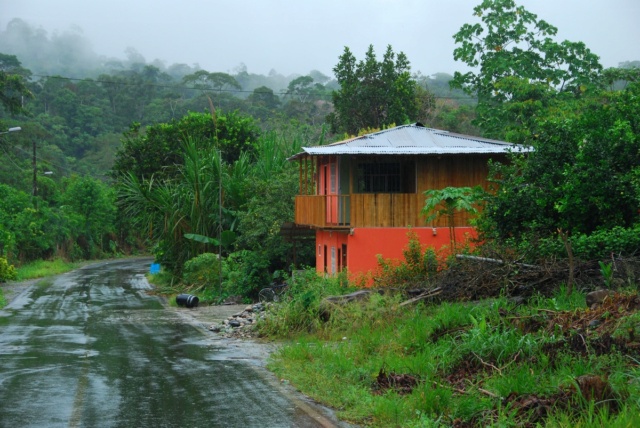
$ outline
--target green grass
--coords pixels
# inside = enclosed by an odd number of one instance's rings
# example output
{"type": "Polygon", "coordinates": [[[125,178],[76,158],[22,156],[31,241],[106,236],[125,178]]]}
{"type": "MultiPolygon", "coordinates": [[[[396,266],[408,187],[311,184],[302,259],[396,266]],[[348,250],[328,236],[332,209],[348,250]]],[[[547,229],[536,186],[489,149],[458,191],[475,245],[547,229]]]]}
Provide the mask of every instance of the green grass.
{"type": "MultiPolygon", "coordinates": [[[[551,298],[537,297],[526,305],[516,306],[504,298],[472,303],[451,303],[399,307],[399,297],[373,295],[369,301],[333,308],[330,319],[323,321],[319,318],[318,302],[303,303],[304,287],[299,287],[298,294],[272,310],[271,316],[259,324],[258,331],[268,336],[287,340],[287,344],[271,357],[268,366],[279,378],[286,379],[307,395],[337,410],[338,416],[353,423],[376,427],[411,427],[450,426],[457,423],[479,426],[549,425],[554,426],[634,426],[639,418],[640,406],[639,356],[630,351],[625,354],[615,348],[599,355],[592,346],[585,352],[574,349],[564,342],[570,333],[579,342],[582,335],[588,340],[598,339],[598,333],[555,331],[553,325],[556,316],[588,315],[584,294],[576,292],[567,297],[564,289],[551,298]],[[577,386],[576,378],[583,375],[596,375],[606,379],[616,397],[617,408],[613,410],[583,399],[577,386]],[[413,376],[418,382],[409,393],[393,388],[381,389],[377,378],[381,373],[413,376]],[[525,409],[518,397],[541,403],[537,411],[525,409]]],[[[618,320],[625,330],[637,325],[639,313],[629,313],[629,317],[618,320]]],[[[317,283],[309,287],[317,291],[317,283]]]]}
{"type": "Polygon", "coordinates": [[[55,259],[53,260],[40,260],[28,263],[17,268],[16,267],[17,273],[16,281],[22,281],[56,275],[63,273],[68,272],[81,266],[83,263],[69,262],[59,259],[55,259]]]}
{"type": "MultiPolygon", "coordinates": [[[[17,282],[46,277],[68,272],[82,265],[84,263],[78,263],[66,262],[60,259],[56,259],[54,260],[40,260],[29,263],[16,268],[16,280],[17,282]]],[[[0,309],[4,307],[7,303],[2,289],[0,286],[0,309]]]]}

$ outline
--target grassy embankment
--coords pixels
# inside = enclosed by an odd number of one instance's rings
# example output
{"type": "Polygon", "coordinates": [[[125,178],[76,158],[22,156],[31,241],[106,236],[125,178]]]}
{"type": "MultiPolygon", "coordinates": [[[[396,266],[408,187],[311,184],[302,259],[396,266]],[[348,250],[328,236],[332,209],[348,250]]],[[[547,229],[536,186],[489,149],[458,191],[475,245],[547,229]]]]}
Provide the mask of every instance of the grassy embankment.
{"type": "Polygon", "coordinates": [[[271,315],[257,327],[263,335],[286,340],[288,344],[273,356],[268,366],[280,378],[288,381],[307,395],[337,410],[339,417],[357,424],[380,427],[483,426],[640,426],[640,300],[635,289],[622,292],[596,308],[586,308],[584,293],[575,292],[568,296],[563,288],[552,297],[536,297],[519,306],[504,297],[472,303],[422,303],[400,306],[402,298],[375,294],[368,300],[322,310],[321,296],[340,293],[338,281],[313,279],[292,284],[289,301],[270,307],[271,315]]]}

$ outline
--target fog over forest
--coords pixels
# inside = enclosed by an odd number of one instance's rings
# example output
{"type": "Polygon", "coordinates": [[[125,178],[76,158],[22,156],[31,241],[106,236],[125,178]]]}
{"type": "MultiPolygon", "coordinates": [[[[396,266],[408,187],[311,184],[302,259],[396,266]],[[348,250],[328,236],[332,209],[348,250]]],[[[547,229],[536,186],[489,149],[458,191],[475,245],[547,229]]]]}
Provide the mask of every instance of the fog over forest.
{"type": "MultiPolygon", "coordinates": [[[[127,48],[122,58],[108,57],[94,50],[92,44],[78,27],[50,33],[23,20],[17,18],[9,22],[5,29],[0,32],[0,52],[17,56],[24,67],[30,70],[35,78],[39,76],[58,76],[73,78],[96,78],[102,74],[134,69],[143,65],[152,65],[177,80],[202,68],[197,64],[168,64],[158,59],[148,62],[143,54],[134,48],[127,48]]],[[[268,75],[269,86],[276,92],[286,88],[289,81],[299,75],[285,76],[273,71],[268,75]]],[[[309,74],[315,75],[320,83],[326,83],[330,78],[310,69],[309,74]]],[[[251,91],[265,82],[256,82],[242,89],[251,91]]],[[[251,72],[240,64],[236,69],[234,74],[251,72]]]]}

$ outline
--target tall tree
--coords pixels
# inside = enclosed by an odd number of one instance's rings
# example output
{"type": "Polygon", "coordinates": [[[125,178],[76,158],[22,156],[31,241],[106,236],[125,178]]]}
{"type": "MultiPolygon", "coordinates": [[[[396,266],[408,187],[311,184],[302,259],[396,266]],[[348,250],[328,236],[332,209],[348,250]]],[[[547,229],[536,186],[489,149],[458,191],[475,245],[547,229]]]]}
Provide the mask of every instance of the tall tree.
{"type": "Polygon", "coordinates": [[[241,152],[252,153],[259,134],[258,129],[253,119],[234,112],[227,114],[217,113],[214,121],[211,115],[202,113],[191,113],[180,119],[171,122],[154,125],[144,129],[138,124],[134,124],[126,135],[121,148],[117,153],[113,169],[115,177],[132,173],[138,178],[150,178],[154,175],[156,179],[174,176],[183,161],[183,144],[186,139],[193,138],[205,145],[221,151],[225,162],[231,163],[238,159],[241,152]]]}
{"type": "MultiPolygon", "coordinates": [[[[520,242],[536,242],[536,239],[554,237],[559,228],[570,237],[587,236],[621,228],[632,228],[640,223],[640,167],[640,120],[640,83],[632,83],[623,91],[612,92],[601,90],[599,96],[577,99],[558,104],[545,115],[537,118],[538,126],[536,134],[527,139],[537,149],[525,157],[515,156],[512,163],[498,167],[500,190],[490,198],[485,215],[484,228],[500,240],[514,239],[520,242]]],[[[600,251],[599,257],[605,255],[610,248],[593,246],[592,255],[600,251]]],[[[625,245],[621,240],[612,239],[607,245],[625,245]]],[[[623,248],[615,248],[616,253],[623,248]]]]}
{"type": "Polygon", "coordinates": [[[404,53],[395,54],[389,44],[381,62],[377,60],[372,44],[370,45],[363,60],[358,62],[347,46],[339,59],[339,63],[333,69],[340,86],[340,91],[334,91],[332,95],[335,111],[327,117],[333,132],[344,132],[355,135],[362,128],[380,128],[393,124],[403,124],[415,119],[418,109],[416,95],[416,81],[411,77],[409,61],[404,53]]]}
{"type": "Polygon", "coordinates": [[[30,72],[22,67],[20,62],[15,55],[8,55],[0,53],[0,105],[12,115],[28,113],[23,106],[23,98],[32,98],[33,96],[27,85],[27,80],[30,76],[30,72]]]}
{"type": "Polygon", "coordinates": [[[562,41],[557,43],[552,37],[556,35],[558,29],[517,4],[512,0],[485,0],[474,9],[474,15],[480,18],[481,23],[465,24],[453,37],[458,46],[454,51],[454,59],[479,70],[465,73],[456,72],[451,85],[455,88],[460,88],[478,97],[478,123],[489,137],[504,138],[505,119],[510,119],[517,128],[527,116],[510,115],[504,116],[505,110],[495,110],[507,102],[527,102],[540,108],[546,108],[545,102],[548,88],[551,92],[570,92],[580,95],[589,85],[597,83],[601,69],[598,56],[594,54],[581,42],[562,41]],[[496,111],[503,115],[496,117],[496,111]]]}
{"type": "Polygon", "coordinates": [[[67,181],[67,186],[62,196],[61,201],[64,205],[66,213],[77,236],[81,236],[80,242],[85,243],[84,257],[95,257],[107,249],[105,239],[110,234],[115,234],[116,211],[114,190],[99,180],[87,176],[81,177],[73,175],[67,181]]]}
{"type": "Polygon", "coordinates": [[[241,89],[242,87],[234,77],[228,74],[220,72],[208,72],[205,70],[199,70],[194,73],[187,75],[182,79],[185,84],[191,84],[198,89],[207,90],[211,90],[219,92],[223,90],[232,89],[241,89]]]}

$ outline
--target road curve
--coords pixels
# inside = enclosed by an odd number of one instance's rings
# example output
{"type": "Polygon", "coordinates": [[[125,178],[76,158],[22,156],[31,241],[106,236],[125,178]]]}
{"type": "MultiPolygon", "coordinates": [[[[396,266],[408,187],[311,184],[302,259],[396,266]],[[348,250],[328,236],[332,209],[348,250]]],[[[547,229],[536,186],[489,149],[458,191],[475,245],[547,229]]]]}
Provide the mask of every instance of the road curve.
{"type": "Polygon", "coordinates": [[[161,299],[147,293],[151,288],[144,275],[148,271],[150,260],[135,259],[97,263],[34,285],[15,298],[0,313],[0,427],[314,427],[344,426],[321,408],[285,389],[264,369],[225,347],[224,341],[219,341],[184,320],[179,313],[166,309],[161,299]]]}

